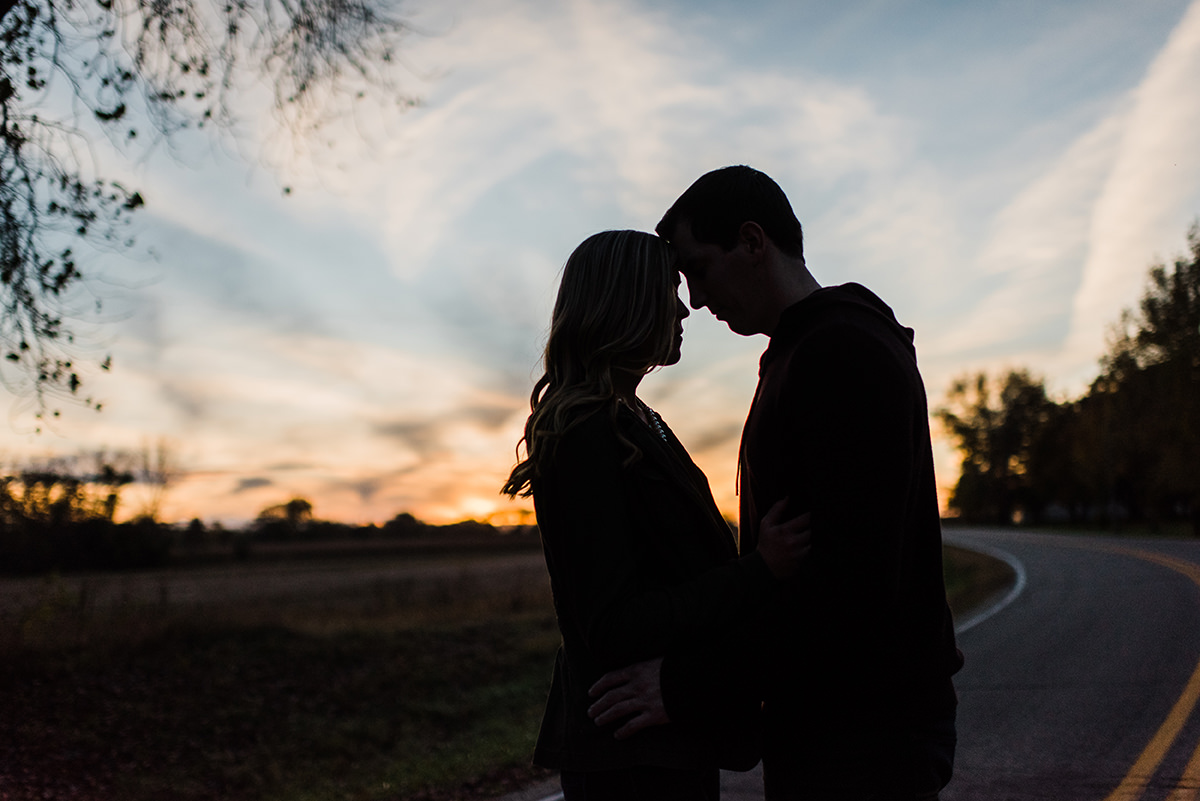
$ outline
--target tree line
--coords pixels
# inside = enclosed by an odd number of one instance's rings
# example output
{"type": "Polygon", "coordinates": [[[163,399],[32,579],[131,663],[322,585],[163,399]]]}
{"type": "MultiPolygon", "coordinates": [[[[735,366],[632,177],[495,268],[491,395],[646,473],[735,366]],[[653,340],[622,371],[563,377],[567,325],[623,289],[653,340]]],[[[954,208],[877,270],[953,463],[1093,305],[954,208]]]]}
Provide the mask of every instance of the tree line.
{"type": "Polygon", "coordinates": [[[172,476],[167,464],[167,447],[161,444],[138,453],[101,451],[56,459],[0,473],[0,573],[17,574],[51,570],[140,568],[159,564],[166,558],[169,542],[158,519],[159,505],[172,476]],[[133,484],[142,485],[144,500],[123,522],[117,523],[123,491],[133,484]]]}
{"type": "Polygon", "coordinates": [[[102,452],[59,458],[42,464],[0,472],[0,575],[22,575],[95,570],[124,570],[251,559],[261,547],[278,549],[308,543],[351,544],[370,539],[434,548],[482,544],[495,537],[497,542],[536,541],[536,526],[496,527],[473,519],[445,525],[429,524],[404,511],[381,524],[360,525],[314,518],[312,502],[299,496],[263,509],[253,521],[232,527],[197,519],[171,524],[160,519],[159,512],[164,493],[175,475],[160,446],[141,452],[102,452]],[[122,494],[135,484],[142,500],[127,509],[122,494]]]}
{"type": "Polygon", "coordinates": [[[1193,534],[1200,537],[1200,225],[1198,221],[1188,230],[1188,254],[1167,265],[1152,266],[1139,305],[1125,311],[1114,326],[1096,378],[1080,398],[1058,401],[1048,395],[1044,379],[1022,368],[994,377],[981,373],[960,378],[952,383],[944,404],[933,413],[957,442],[962,459],[960,475],[948,505],[965,522],[997,524],[1058,522],[1118,527],[1132,522],[1156,528],[1170,522],[1189,522],[1193,534]]]}

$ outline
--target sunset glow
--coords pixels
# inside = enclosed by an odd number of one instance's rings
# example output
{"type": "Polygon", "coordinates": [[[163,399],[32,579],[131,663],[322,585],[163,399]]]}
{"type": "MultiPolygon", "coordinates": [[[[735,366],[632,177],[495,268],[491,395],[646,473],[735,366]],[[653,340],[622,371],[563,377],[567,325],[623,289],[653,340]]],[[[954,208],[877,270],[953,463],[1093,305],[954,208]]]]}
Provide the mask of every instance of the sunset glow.
{"type": "MultiPolygon", "coordinates": [[[[27,397],[5,395],[9,424],[0,429],[0,451],[11,465],[104,448],[135,451],[165,439],[178,469],[161,508],[164,519],[239,522],[292,497],[308,498],[316,518],[379,524],[404,511],[435,524],[471,518],[507,525],[530,522],[530,505],[499,496],[520,438],[561,265],[576,243],[599,229],[653,227],[672,200],[704,171],[736,162],[770,173],[788,193],[805,228],[808,265],[823,285],[857,281],[877,291],[913,329],[931,406],[940,403],[951,380],[969,370],[1028,366],[1061,395],[1078,394],[1094,376],[1108,325],[1137,300],[1148,266],[1183,251],[1186,228],[1200,213],[1200,1],[835,4],[778,1],[758,4],[633,0],[457,0],[406,4],[427,35],[410,39],[411,87],[423,104],[403,114],[365,105],[359,119],[339,119],[300,155],[284,145],[267,108],[247,108],[246,141],[218,149],[201,136],[181,139],[179,159],[161,151],[136,163],[96,145],[106,172],[144,193],[136,254],[105,256],[79,308],[103,297],[103,320],[84,337],[84,362],[113,355],[113,370],[85,372],[86,387],[104,406],[99,414],[71,403],[36,435],[27,397]]],[[[642,395],[666,419],[705,470],[722,511],[736,520],[736,448],[766,339],[737,337],[703,311],[687,319],[682,362],[645,379],[642,395]]],[[[949,443],[936,442],[940,485],[950,488],[958,470],[949,443]]],[[[141,502],[134,488],[123,507],[128,514],[141,502]]]]}

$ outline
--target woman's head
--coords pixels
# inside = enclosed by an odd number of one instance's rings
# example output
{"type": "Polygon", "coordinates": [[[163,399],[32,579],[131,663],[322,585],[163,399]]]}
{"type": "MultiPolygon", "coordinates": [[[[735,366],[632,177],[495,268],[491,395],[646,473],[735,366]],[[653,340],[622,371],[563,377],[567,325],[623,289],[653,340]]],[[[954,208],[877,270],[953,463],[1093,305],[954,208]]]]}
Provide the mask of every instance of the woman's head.
{"type": "MultiPolygon", "coordinates": [[[[606,406],[610,415],[616,416],[616,384],[628,385],[628,374],[641,375],[658,366],[679,361],[682,336],[681,321],[689,312],[677,295],[679,280],[667,242],[655,235],[634,231],[607,231],[589,237],[575,249],[564,266],[544,356],[545,371],[534,387],[523,440],[527,456],[515,466],[502,492],[511,496],[530,494],[531,482],[551,459],[560,437],[586,415],[606,406]]],[[[637,447],[630,442],[630,461],[640,457],[637,447]]]]}
{"type": "Polygon", "coordinates": [[[607,381],[612,370],[644,373],[656,366],[678,362],[681,331],[678,320],[688,312],[677,299],[678,275],[672,265],[670,247],[660,237],[637,231],[605,231],[585,239],[569,257],[564,268],[552,319],[545,357],[547,374],[567,383],[607,381]]]}

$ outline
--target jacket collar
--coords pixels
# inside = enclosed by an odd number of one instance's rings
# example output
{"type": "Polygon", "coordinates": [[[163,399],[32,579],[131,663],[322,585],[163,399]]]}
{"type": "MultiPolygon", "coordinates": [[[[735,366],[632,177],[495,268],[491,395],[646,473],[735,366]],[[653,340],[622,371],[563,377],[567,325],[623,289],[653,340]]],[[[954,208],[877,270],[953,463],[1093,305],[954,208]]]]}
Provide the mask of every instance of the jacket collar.
{"type": "Polygon", "coordinates": [[[914,330],[900,325],[891,308],[868,288],[856,283],[847,283],[841,285],[819,288],[783,311],[769,345],[760,359],[760,373],[779,351],[797,340],[813,324],[827,312],[852,308],[877,318],[893,331],[898,338],[902,339],[909,349],[913,349],[914,330]]]}
{"type": "Polygon", "coordinates": [[[724,541],[733,548],[732,533],[712,498],[706,477],[692,461],[686,450],[664,420],[662,423],[666,441],[648,426],[629,408],[622,405],[618,407],[617,423],[622,434],[637,446],[642,454],[642,458],[666,475],[706,511],[716,529],[722,532],[724,541]]]}

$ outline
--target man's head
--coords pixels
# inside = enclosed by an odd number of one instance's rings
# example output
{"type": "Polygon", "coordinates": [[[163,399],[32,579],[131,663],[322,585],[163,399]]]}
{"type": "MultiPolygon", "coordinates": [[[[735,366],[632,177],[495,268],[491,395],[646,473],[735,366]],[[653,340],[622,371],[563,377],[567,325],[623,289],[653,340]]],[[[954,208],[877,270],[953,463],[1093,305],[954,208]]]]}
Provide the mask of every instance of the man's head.
{"type": "Polygon", "coordinates": [[[817,286],[804,265],[802,228],[781,188],[765,174],[746,166],[731,166],[705,174],[683,193],[655,228],[658,234],[673,245],[679,270],[687,281],[692,308],[706,307],[737,334],[772,333],[781,311],[817,286]]]}
{"type": "Polygon", "coordinates": [[[682,222],[690,225],[693,238],[699,243],[720,245],[727,252],[736,246],[742,223],[749,221],[756,222],[784,255],[803,260],[803,239],[802,228],[783,190],[767,175],[750,167],[738,165],[718,169],[701,176],[678,198],[656,227],[656,233],[671,242],[677,228],[682,222]]]}

